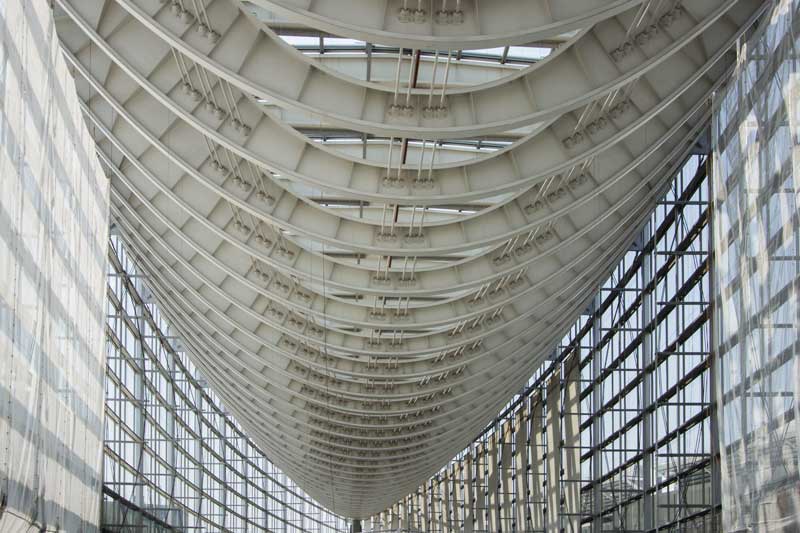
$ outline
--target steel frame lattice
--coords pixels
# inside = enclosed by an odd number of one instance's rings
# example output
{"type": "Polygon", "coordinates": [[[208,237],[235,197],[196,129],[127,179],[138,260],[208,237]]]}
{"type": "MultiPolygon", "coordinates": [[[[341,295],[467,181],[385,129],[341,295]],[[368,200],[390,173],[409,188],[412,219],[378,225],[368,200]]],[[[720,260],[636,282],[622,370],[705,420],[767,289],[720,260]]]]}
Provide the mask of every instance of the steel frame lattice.
{"type": "Polygon", "coordinates": [[[316,533],[336,533],[349,531],[349,521],[334,515],[312,500],[268,460],[232,418],[184,352],[182,343],[173,335],[146,287],[143,276],[135,266],[131,255],[119,237],[111,236],[109,253],[106,396],[106,422],[104,446],[104,494],[102,528],[106,531],[284,531],[316,533]]]}
{"type": "Polygon", "coordinates": [[[530,384],[466,450],[412,494],[372,519],[374,530],[433,531],[718,531],[719,476],[713,408],[713,386],[709,296],[709,226],[707,165],[705,156],[692,156],[673,180],[636,240],[550,358],[532,377],[530,384]]]}

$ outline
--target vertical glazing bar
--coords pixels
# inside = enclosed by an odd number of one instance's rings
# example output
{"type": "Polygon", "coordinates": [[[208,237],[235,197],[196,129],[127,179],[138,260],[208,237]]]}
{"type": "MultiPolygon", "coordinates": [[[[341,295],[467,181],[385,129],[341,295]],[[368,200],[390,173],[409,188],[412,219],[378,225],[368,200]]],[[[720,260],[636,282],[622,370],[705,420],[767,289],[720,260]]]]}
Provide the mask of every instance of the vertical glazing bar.
{"type": "Polygon", "coordinates": [[[513,450],[513,441],[514,437],[511,419],[504,421],[502,432],[502,444],[500,458],[501,491],[502,490],[501,498],[499,499],[501,528],[504,531],[510,531],[512,520],[512,502],[514,495],[514,487],[512,480],[515,468],[513,450]]]}
{"type": "MultiPolygon", "coordinates": [[[[653,490],[654,471],[656,464],[653,459],[654,449],[654,430],[652,421],[655,411],[651,409],[655,401],[653,387],[654,376],[652,371],[653,355],[653,337],[651,333],[653,324],[653,313],[654,305],[652,284],[654,280],[652,251],[644,250],[642,260],[642,310],[641,317],[642,321],[641,334],[641,369],[643,373],[641,406],[643,410],[642,425],[642,443],[643,455],[642,460],[643,480],[642,484],[643,498],[643,517],[644,529],[648,531],[656,527],[656,509],[653,490]]],[[[641,243],[648,243],[652,237],[651,221],[648,221],[642,230],[640,239],[641,243]]]]}
{"type": "Polygon", "coordinates": [[[465,488],[463,496],[463,506],[464,510],[462,514],[463,520],[463,528],[466,533],[471,533],[474,531],[475,515],[475,490],[473,473],[475,466],[473,460],[473,456],[470,449],[465,458],[461,475],[465,488]]]}
{"type": "MultiPolygon", "coordinates": [[[[719,420],[718,385],[719,360],[718,355],[719,337],[715,322],[717,313],[712,302],[709,317],[709,331],[710,335],[709,356],[709,400],[711,407],[709,426],[710,430],[710,446],[711,504],[714,509],[712,527],[719,526],[721,519],[718,509],[721,505],[721,472],[719,420]]],[[[708,157],[705,162],[707,179],[704,186],[708,200],[707,214],[708,218],[708,233],[709,237],[707,242],[709,263],[708,271],[712,273],[708,277],[709,289],[707,297],[714,301],[716,297],[715,265],[716,261],[714,231],[716,208],[713,197],[713,182],[711,178],[713,174],[713,157],[708,157]]]]}
{"type": "Polygon", "coordinates": [[[591,362],[593,383],[591,396],[592,400],[591,422],[592,432],[591,442],[592,446],[591,467],[593,484],[592,489],[592,511],[593,515],[592,528],[593,533],[600,533],[603,529],[603,501],[602,486],[599,481],[602,475],[602,451],[600,447],[603,436],[603,423],[601,410],[603,402],[603,387],[601,379],[602,373],[602,350],[600,346],[600,341],[602,337],[601,324],[602,319],[600,312],[602,301],[602,295],[599,291],[593,301],[591,319],[591,362]]]}
{"type": "Polygon", "coordinates": [[[445,533],[449,533],[452,531],[451,526],[451,473],[450,466],[443,474],[439,496],[441,500],[441,530],[445,533]]]}
{"type": "Polygon", "coordinates": [[[486,530],[486,522],[485,489],[485,467],[486,463],[485,446],[483,442],[479,442],[475,448],[474,478],[475,482],[474,490],[475,496],[475,504],[474,508],[475,516],[475,526],[478,532],[486,530]]]}
{"type": "Polygon", "coordinates": [[[528,499],[529,486],[528,481],[529,459],[528,432],[528,419],[527,402],[525,402],[522,409],[517,412],[515,416],[514,454],[515,470],[514,505],[514,522],[516,531],[525,531],[528,527],[526,518],[529,514],[528,499]]]}
{"type": "Polygon", "coordinates": [[[562,452],[564,473],[562,483],[565,517],[564,533],[581,533],[581,514],[582,508],[580,490],[581,477],[580,466],[580,396],[580,370],[577,357],[570,357],[565,364],[564,398],[563,413],[563,430],[564,440],[562,452]]]}
{"type": "Polygon", "coordinates": [[[561,471],[562,467],[561,460],[561,394],[560,369],[548,380],[545,404],[546,408],[545,420],[547,443],[546,478],[547,489],[546,522],[548,531],[560,531],[562,526],[561,519],[561,471]]]}
{"type": "Polygon", "coordinates": [[[540,388],[532,395],[530,417],[531,436],[530,440],[531,468],[529,483],[531,488],[531,523],[534,531],[543,531],[546,526],[546,467],[545,460],[547,449],[545,441],[544,424],[544,407],[540,388]]]}
{"type": "Polygon", "coordinates": [[[442,505],[441,496],[442,480],[440,475],[436,475],[431,482],[431,490],[430,494],[431,520],[430,530],[440,532],[443,530],[442,521],[442,505]]]}
{"type": "Polygon", "coordinates": [[[486,488],[487,492],[488,521],[487,528],[494,531],[500,529],[500,523],[498,509],[499,502],[498,497],[499,487],[498,464],[498,449],[499,431],[494,431],[488,440],[487,455],[487,465],[488,479],[486,488]]]}

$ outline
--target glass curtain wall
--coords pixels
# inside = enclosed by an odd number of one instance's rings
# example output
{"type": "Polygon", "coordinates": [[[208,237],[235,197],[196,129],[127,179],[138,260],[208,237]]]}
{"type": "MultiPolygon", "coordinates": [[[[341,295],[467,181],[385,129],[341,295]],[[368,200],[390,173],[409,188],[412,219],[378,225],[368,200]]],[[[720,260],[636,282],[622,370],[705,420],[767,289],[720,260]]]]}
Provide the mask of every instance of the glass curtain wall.
{"type": "Polygon", "coordinates": [[[495,532],[684,531],[718,531],[715,447],[710,339],[709,274],[709,228],[707,159],[693,155],[679,171],[634,243],[530,384],[470,447],[415,492],[371,520],[374,531],[495,532]]]}
{"type": "Polygon", "coordinates": [[[726,91],[719,96],[714,119],[714,244],[717,251],[714,273],[715,290],[715,344],[719,352],[717,402],[719,406],[722,468],[723,528],[725,532],[787,532],[800,530],[800,426],[797,421],[800,407],[800,230],[798,225],[800,214],[800,85],[798,81],[798,37],[800,0],[776,0],[772,15],[749,42],[740,47],[736,72],[726,91]]]}
{"type": "Polygon", "coordinates": [[[63,58],[48,1],[0,0],[0,531],[58,531],[91,533],[98,530],[103,418],[104,334],[104,299],[108,218],[108,182],[94,155],[94,143],[83,122],[74,83],[63,58]]]}
{"type": "Polygon", "coordinates": [[[349,523],[318,505],[272,464],[244,433],[208,386],[199,370],[192,364],[146,288],[146,280],[137,270],[130,251],[118,236],[112,236],[109,256],[107,341],[106,418],[104,455],[103,528],[107,531],[251,531],[332,533],[349,532],[349,523]]]}

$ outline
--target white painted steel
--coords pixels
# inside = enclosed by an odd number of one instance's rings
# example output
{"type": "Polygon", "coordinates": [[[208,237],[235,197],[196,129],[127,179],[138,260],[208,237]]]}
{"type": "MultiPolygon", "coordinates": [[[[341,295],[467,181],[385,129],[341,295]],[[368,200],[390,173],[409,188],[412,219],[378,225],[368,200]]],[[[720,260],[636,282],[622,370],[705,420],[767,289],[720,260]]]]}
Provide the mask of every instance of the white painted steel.
{"type": "Polygon", "coordinates": [[[294,21],[333,33],[376,43],[425,48],[478,49],[523,44],[557,37],[579,28],[587,27],[640,4],[645,0],[583,0],[579,2],[560,2],[552,0],[519,0],[499,2],[492,0],[379,0],[356,0],[344,4],[335,1],[319,2],[304,0],[249,0],[254,4],[294,21]],[[415,15],[421,10],[422,18],[418,15],[411,21],[402,20],[401,10],[405,6],[415,15]]]}
{"type": "MultiPolygon", "coordinates": [[[[406,495],[467,444],[522,385],[615,262],[660,193],[669,169],[677,167],[708,119],[707,101],[730,65],[726,53],[763,5],[759,0],[700,0],[682,5],[666,1],[643,9],[639,2],[589,2],[569,16],[552,12],[552,20],[518,12],[528,36],[583,28],[542,61],[485,83],[447,85],[448,53],[438,54],[438,86],[414,88],[414,55],[399,59],[395,77],[376,83],[350,77],[292,49],[238,1],[59,0],[61,42],[75,76],[84,111],[112,185],[112,205],[118,230],[126,237],[162,306],[221,397],[280,467],[331,510],[352,517],[368,516],[406,495]],[[386,136],[368,158],[314,140],[303,132],[311,128],[386,136]],[[442,141],[492,134],[513,140],[501,150],[459,158],[442,141]]],[[[400,45],[414,49],[432,42],[516,42],[514,35],[471,30],[467,24],[448,37],[396,34],[400,45]]],[[[330,2],[306,3],[280,0],[284,8],[321,31],[331,31],[330,2]]],[[[348,37],[360,39],[381,29],[354,15],[348,37]]],[[[341,16],[364,9],[363,1],[337,2],[341,16]]],[[[495,24],[514,12],[499,9],[481,19],[495,24]]]]}

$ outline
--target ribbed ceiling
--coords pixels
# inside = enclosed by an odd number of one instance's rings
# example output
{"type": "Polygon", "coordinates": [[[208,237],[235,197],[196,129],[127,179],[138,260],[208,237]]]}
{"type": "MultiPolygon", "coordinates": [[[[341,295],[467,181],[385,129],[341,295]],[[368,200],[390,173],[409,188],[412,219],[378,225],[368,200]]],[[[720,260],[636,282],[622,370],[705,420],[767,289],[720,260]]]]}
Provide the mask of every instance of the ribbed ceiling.
{"type": "Polygon", "coordinates": [[[345,516],[366,517],[407,494],[464,448],[526,382],[624,250],[708,118],[708,98],[729,66],[728,51],[764,2],[760,0],[625,1],[489,0],[253,0],[58,0],[58,29],[110,180],[115,226],[137,252],[151,291],[209,381],[248,432],[278,466],[324,505],[345,516]],[[350,66],[334,68],[330,54],[304,54],[277,33],[282,21],[311,35],[337,36],[394,47],[394,52],[349,54],[350,66]],[[555,46],[551,54],[528,65],[467,61],[464,50],[511,46],[555,46]],[[391,74],[377,81],[348,71],[371,63],[391,74]],[[321,137],[341,134],[350,144],[321,142],[321,137]],[[467,150],[486,141],[492,149],[467,150]]]}

